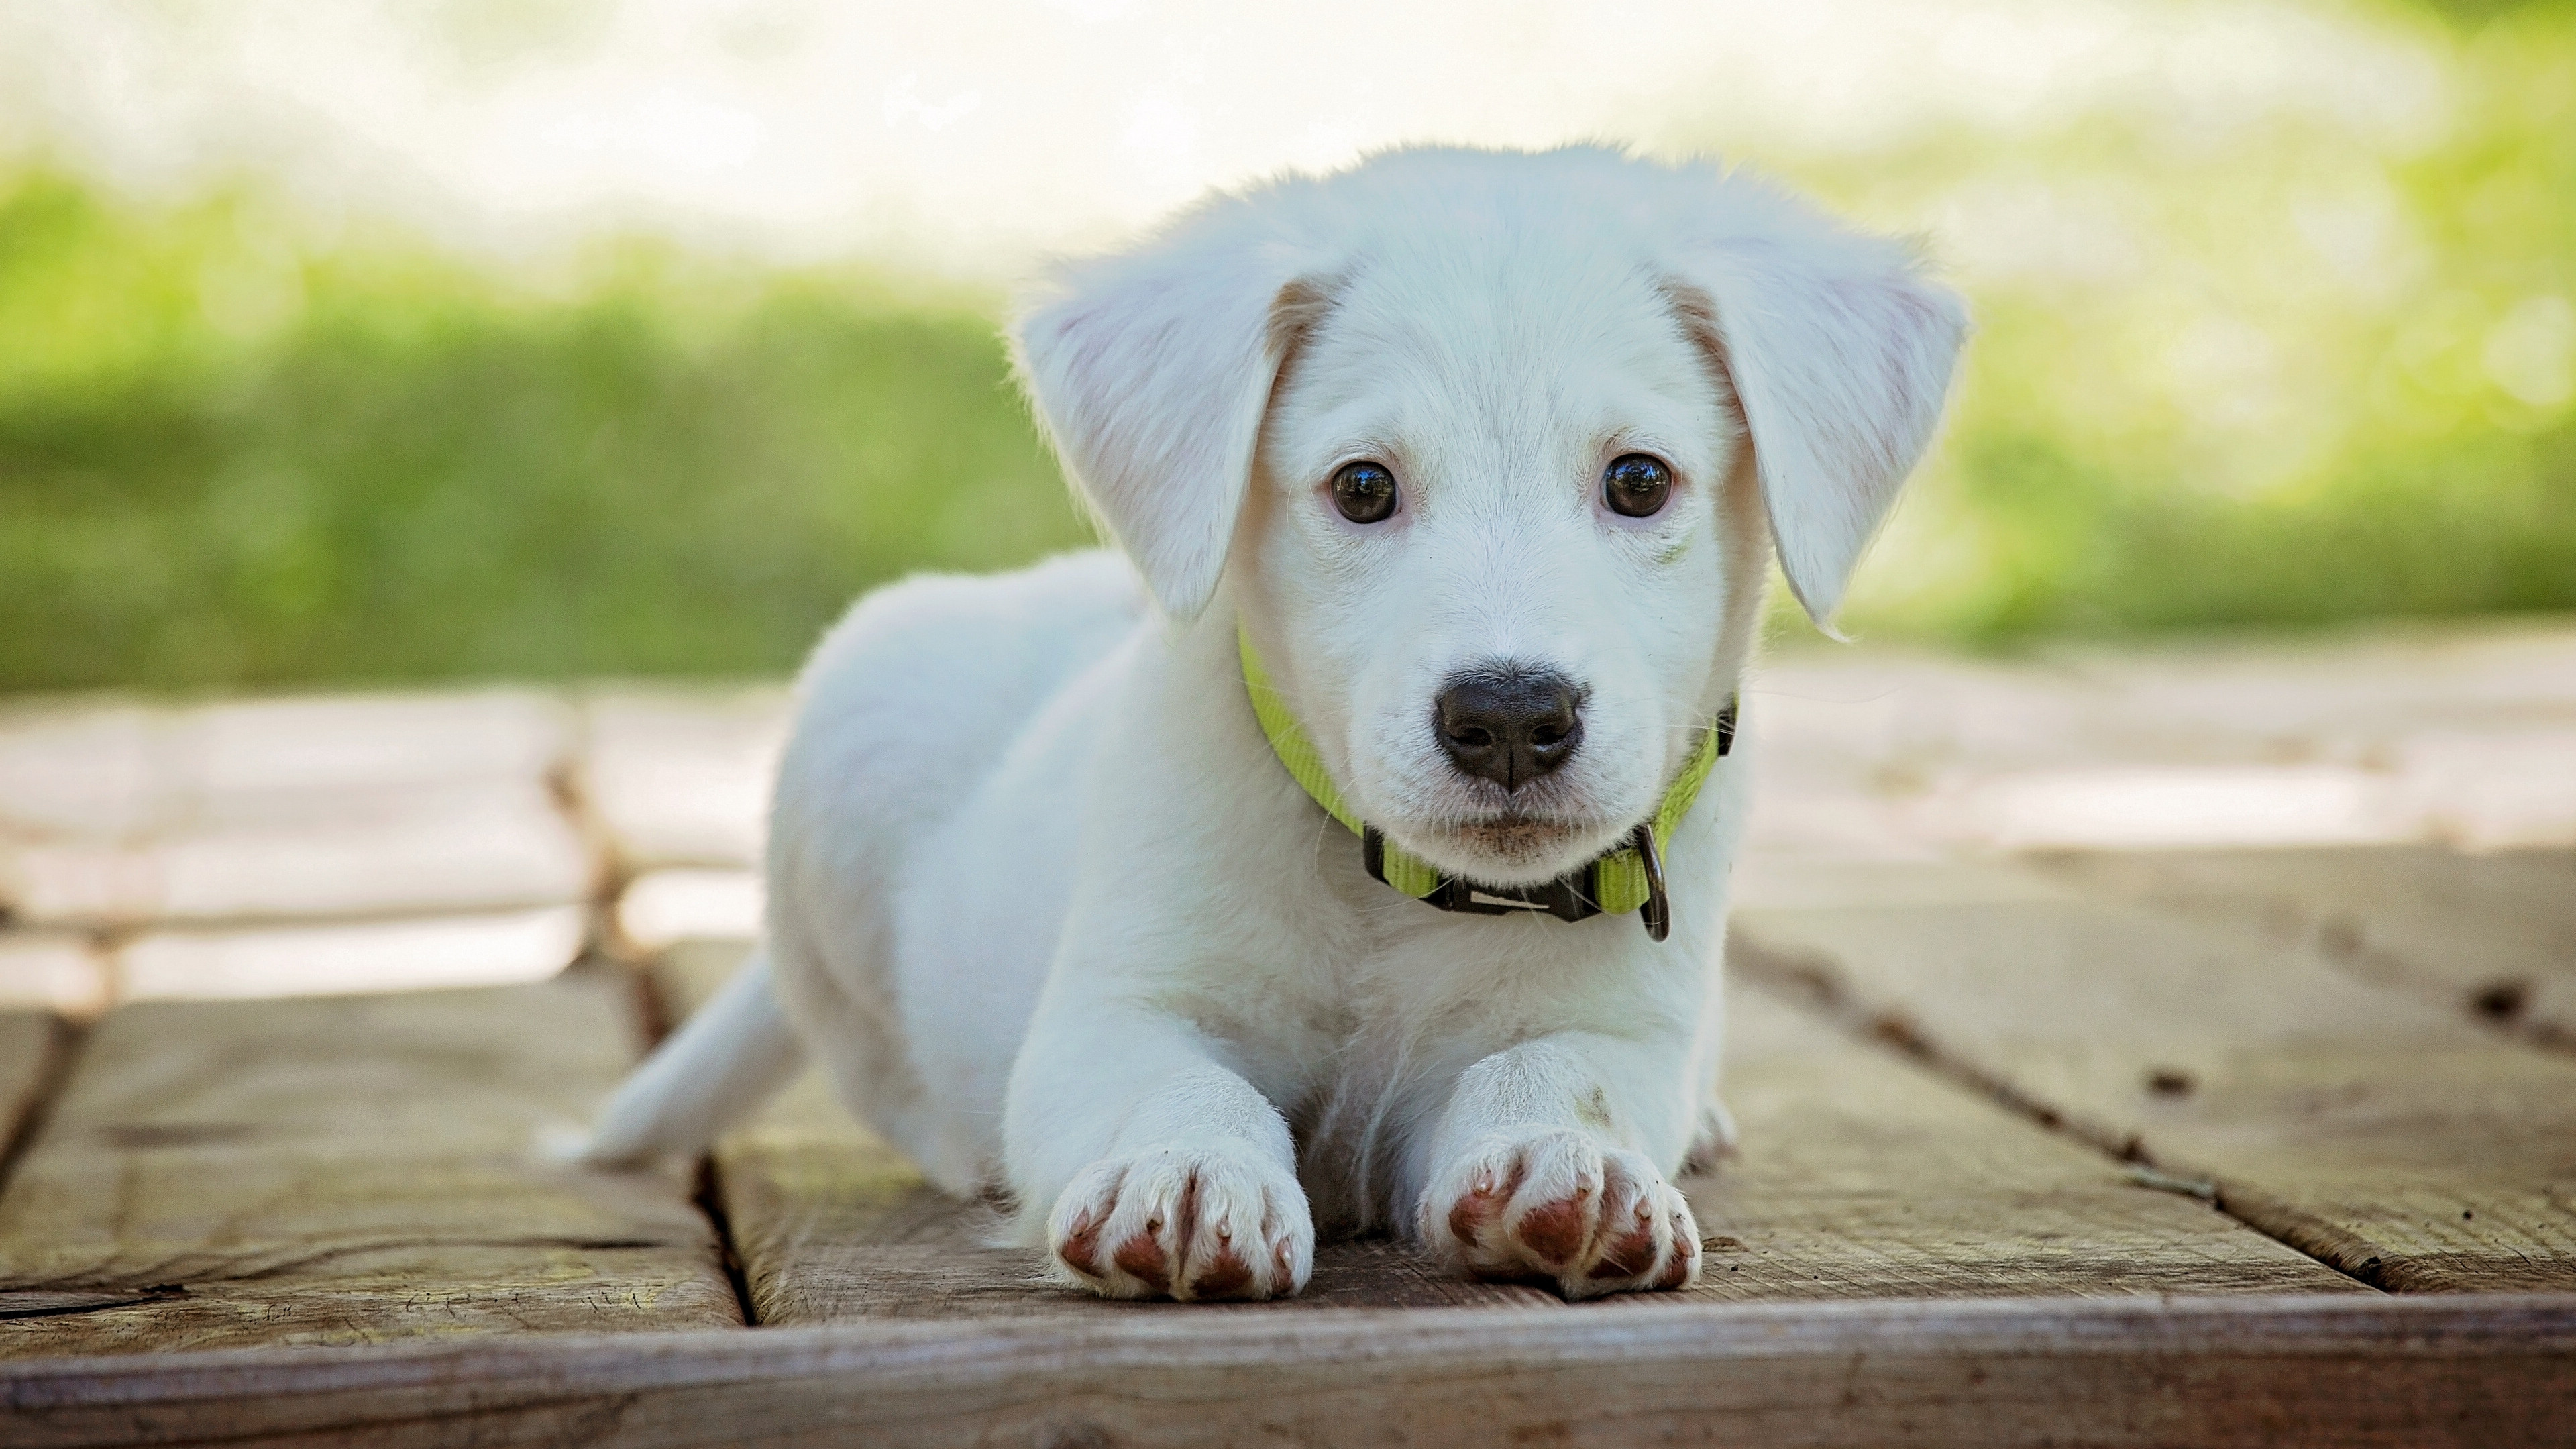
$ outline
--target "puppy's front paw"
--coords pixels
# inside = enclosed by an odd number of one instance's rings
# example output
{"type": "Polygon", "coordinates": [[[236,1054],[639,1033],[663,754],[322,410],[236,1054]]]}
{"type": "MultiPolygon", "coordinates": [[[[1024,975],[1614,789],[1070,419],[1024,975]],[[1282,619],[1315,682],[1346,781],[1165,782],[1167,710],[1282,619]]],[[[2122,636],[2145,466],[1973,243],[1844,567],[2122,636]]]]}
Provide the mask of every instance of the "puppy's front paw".
{"type": "Polygon", "coordinates": [[[1698,1228],[1685,1200],[1644,1156],[1624,1149],[1603,1149],[1584,1132],[1552,1128],[1517,1138],[1488,1137],[1462,1156],[1433,1186],[1422,1201],[1422,1238],[1451,1266],[1480,1277],[1548,1280],[1568,1299],[1625,1291],[1681,1288],[1695,1281],[1699,1265],[1698,1228]]]}
{"type": "Polygon", "coordinates": [[[1083,1285],[1112,1298],[1168,1297],[1177,1301],[1265,1298],[1293,1294],[1304,1286],[1312,1270],[1314,1235],[1309,1207],[1294,1178],[1249,1149],[1176,1149],[1101,1160],[1088,1167],[1061,1193],[1048,1222],[1048,1244],[1053,1260],[1083,1285]]]}

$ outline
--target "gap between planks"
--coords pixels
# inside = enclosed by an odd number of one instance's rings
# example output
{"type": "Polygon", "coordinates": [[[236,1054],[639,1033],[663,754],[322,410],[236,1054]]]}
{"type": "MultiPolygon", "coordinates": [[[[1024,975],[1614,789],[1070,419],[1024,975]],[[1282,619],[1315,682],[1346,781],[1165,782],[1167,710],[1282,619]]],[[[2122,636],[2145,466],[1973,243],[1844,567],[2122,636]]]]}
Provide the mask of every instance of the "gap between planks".
{"type": "Polygon", "coordinates": [[[1931,1074],[1984,1097],[2046,1131],[2080,1143],[2128,1166],[2138,1185],[2199,1198],[2254,1231],[2374,1289],[2379,1287],[2266,1225],[2261,1214],[2250,1215],[2233,1206],[2217,1181],[2160,1165],[2147,1150],[2139,1133],[2120,1133],[2081,1117],[2072,1117],[2024,1091],[2007,1078],[1942,1049],[1900,1012],[1874,1010],[1854,997],[1825,964],[1799,954],[1766,948],[1738,934],[1728,944],[1728,964],[1734,979],[1822,1019],[1865,1044],[1887,1050],[1931,1074]]]}
{"type": "MultiPolygon", "coordinates": [[[[762,1325],[727,1209],[722,1167],[712,1149],[694,1163],[692,1202],[709,1224],[743,1324],[749,1328],[762,1325]]],[[[669,1034],[679,1019],[654,971],[632,966],[612,965],[625,976],[645,1054],[649,1055],[669,1034]]],[[[607,918],[613,921],[615,902],[611,902],[607,918]]]]}
{"type": "Polygon", "coordinates": [[[536,986],[357,997],[127,1006],[99,1024],[0,1198],[0,1299],[25,1312],[0,1322],[0,1357],[88,1357],[184,1347],[613,1329],[663,1332],[741,1323],[705,1218],[687,1202],[688,1181],[658,1173],[579,1173],[534,1150],[550,1127],[578,1120],[633,1062],[632,993],[587,971],[536,986]]]}
{"type": "Polygon", "coordinates": [[[10,1059],[30,1060],[19,1055],[34,1038],[33,1065],[21,1074],[0,1075],[0,1194],[5,1192],[16,1169],[42,1129],[50,1110],[66,1086],[88,1035],[87,1027],[58,1015],[30,1012],[0,1014],[0,1042],[11,1046],[10,1059]]]}
{"type": "Polygon", "coordinates": [[[2243,1224],[2366,1285],[2396,1292],[2561,1291],[2576,1280],[2576,1208],[2562,1185],[2576,1169],[2567,1058],[2501,1041],[2411,991],[2361,981],[2312,955],[2228,926],[2089,895],[2000,864],[1863,865],[1743,913],[1731,947],[1740,978],[1804,1001],[1844,1027],[2115,1159],[2141,1166],[2141,1180],[2203,1195],[2243,1224]]]}

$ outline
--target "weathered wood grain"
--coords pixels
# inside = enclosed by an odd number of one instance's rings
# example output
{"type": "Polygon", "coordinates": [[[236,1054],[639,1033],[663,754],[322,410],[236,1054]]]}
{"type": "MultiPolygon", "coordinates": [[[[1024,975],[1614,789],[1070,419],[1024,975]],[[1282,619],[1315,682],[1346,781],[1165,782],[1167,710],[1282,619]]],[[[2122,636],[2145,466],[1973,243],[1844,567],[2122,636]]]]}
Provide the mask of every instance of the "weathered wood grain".
{"type": "Polygon", "coordinates": [[[2060,1295],[2368,1292],[2361,1285],[2192,1198],[2142,1185],[2118,1163],[1874,1046],[1858,1043],[1739,981],[1732,997],[1723,1090],[1742,1130],[1742,1149],[1715,1173],[1686,1182],[1707,1246],[1698,1296],[1722,1299],[1803,1299],[2060,1295]]]}
{"type": "Polygon", "coordinates": [[[352,1342],[465,1333],[710,1327],[740,1321],[710,1229],[673,1176],[587,1173],[538,1156],[539,1133],[577,1124],[633,1058],[635,1037],[625,982],[584,977],[500,990],[125,1008],[104,1019],[0,1200],[0,1356],[90,1354],[240,1344],[352,1342]]]}
{"type": "Polygon", "coordinates": [[[2364,849],[2049,854],[2033,861],[2043,870],[2090,890],[2163,908],[2308,951],[2362,979],[2415,991],[2502,1028],[2525,1032],[2548,1044],[2576,1048],[2576,850],[2522,851],[2469,856],[2435,846],[2364,849]]]}
{"type": "MultiPolygon", "coordinates": [[[[1723,1300],[2000,1295],[2364,1291],[2361,1286],[2192,1199],[2138,1186],[2117,1166],[1963,1090],[1814,1024],[1775,1000],[1737,993],[1727,1089],[1748,1144],[1740,1157],[1687,1184],[1708,1245],[1700,1296],[1723,1300]]],[[[896,1317],[1125,1312],[1037,1281],[1034,1254],[989,1246],[997,1215],[934,1193],[898,1154],[854,1125],[812,1075],[716,1154],[728,1215],[760,1322],[809,1324],[896,1317]]],[[[1397,1242],[1328,1243],[1300,1307],[1536,1303],[1533,1290],[1452,1280],[1397,1242]]],[[[670,995],[681,1010],[703,999],[736,959],[740,948],[692,947],[672,954],[670,995]]]]}
{"type": "Polygon", "coordinates": [[[1739,965],[1795,989],[1803,982],[1848,1005],[1862,1022],[2115,1151],[2125,1149],[2180,1177],[2208,1176],[2231,1213],[2365,1281],[2399,1291],[2550,1290],[2576,1285],[2576,1062],[2503,1043],[2449,1009],[2356,981],[2308,956],[2132,907],[2043,891],[2034,900],[1750,910],[1739,919],[1739,965]]]}
{"type": "Polygon", "coordinates": [[[2391,1299],[2376,1297],[1750,1305],[1626,1302],[1574,1310],[1240,1313],[1148,1309],[1086,1323],[1023,1320],[886,1323],[746,1332],[181,1355],[178,1359],[0,1364],[0,1434],[25,1449],[151,1443],[636,1446],[913,1444],[1042,1446],[1719,1443],[1738,1446],[2225,1448],[2297,1442],[2382,1449],[2563,1445],[2576,1392],[2576,1297],[2391,1299]]]}

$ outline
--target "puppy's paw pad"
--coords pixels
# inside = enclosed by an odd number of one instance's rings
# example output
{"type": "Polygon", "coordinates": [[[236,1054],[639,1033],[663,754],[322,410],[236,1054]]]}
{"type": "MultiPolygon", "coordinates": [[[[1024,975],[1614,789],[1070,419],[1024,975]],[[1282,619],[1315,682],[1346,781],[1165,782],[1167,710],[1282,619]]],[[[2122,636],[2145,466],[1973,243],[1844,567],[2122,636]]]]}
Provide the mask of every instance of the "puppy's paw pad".
{"type": "Polygon", "coordinates": [[[1259,1299],[1296,1293],[1312,1271],[1313,1233],[1307,1204],[1293,1177],[1250,1150],[1221,1147],[1154,1152],[1096,1162],[1066,1188],[1049,1219],[1048,1242],[1054,1262],[1080,1284],[1112,1298],[1166,1297],[1182,1301],[1231,1298],[1259,1299]]]}
{"type": "Polygon", "coordinates": [[[1516,1140],[1490,1139],[1449,1172],[1423,1200],[1423,1235],[1447,1262],[1476,1277],[1546,1281],[1570,1298],[1617,1292],[1685,1286],[1696,1277],[1698,1236],[1686,1202],[1641,1155],[1621,1149],[1602,1149],[1584,1133],[1551,1129],[1516,1140]]]}
{"type": "Polygon", "coordinates": [[[1656,1266],[1658,1247],[1650,1205],[1641,1202],[1626,1224],[1605,1224],[1605,1241],[1596,1259],[1587,1270],[1587,1277],[1594,1280],[1638,1277],[1647,1273],[1656,1266]]]}
{"type": "Polygon", "coordinates": [[[1522,1251],[1536,1264],[1553,1268],[1564,1268],[1581,1258],[1593,1235],[1588,1189],[1578,1188],[1576,1197],[1548,1202],[1523,1213],[1512,1233],[1522,1251]]]}

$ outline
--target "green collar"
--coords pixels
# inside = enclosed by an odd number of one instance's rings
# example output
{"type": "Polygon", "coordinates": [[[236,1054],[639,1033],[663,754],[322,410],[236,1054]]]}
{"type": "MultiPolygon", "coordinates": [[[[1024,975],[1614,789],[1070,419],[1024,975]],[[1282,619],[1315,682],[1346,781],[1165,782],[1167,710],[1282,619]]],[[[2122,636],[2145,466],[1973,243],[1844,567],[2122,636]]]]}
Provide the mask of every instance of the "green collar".
{"type": "Polygon", "coordinates": [[[1352,811],[1324,769],[1319,753],[1271,682],[1249,638],[1238,627],[1239,653],[1251,702],[1274,754],[1310,797],[1338,822],[1362,838],[1364,860],[1371,874],[1402,894],[1446,910],[1494,915],[1535,909],[1568,921],[1640,910],[1650,937],[1661,942],[1669,932],[1670,915],[1661,868],[1661,853],[1694,803],[1718,760],[1731,752],[1738,706],[1732,697],[1702,735],[1652,820],[1639,826],[1628,843],[1543,886],[1511,889],[1484,887],[1443,875],[1436,867],[1391,842],[1352,811]]]}

